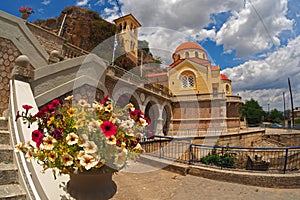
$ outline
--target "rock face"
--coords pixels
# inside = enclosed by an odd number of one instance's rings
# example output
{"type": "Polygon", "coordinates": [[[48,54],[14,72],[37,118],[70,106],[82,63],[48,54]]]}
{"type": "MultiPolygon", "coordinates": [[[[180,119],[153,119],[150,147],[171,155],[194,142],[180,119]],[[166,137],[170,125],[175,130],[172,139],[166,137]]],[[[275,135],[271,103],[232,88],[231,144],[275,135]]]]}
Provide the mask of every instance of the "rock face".
{"type": "Polygon", "coordinates": [[[60,36],[64,37],[69,42],[83,49],[88,51],[92,51],[97,45],[106,39],[114,35],[117,27],[113,24],[106,21],[97,13],[88,9],[74,6],[64,8],[57,20],[56,18],[52,18],[45,20],[39,20],[33,23],[38,25],[48,30],[58,33],[60,29],[65,15],[66,15],[63,27],[62,27],[60,36]]]}
{"type": "MultiPolygon", "coordinates": [[[[101,17],[97,12],[84,8],[74,6],[70,6],[63,9],[63,10],[58,18],[51,18],[44,20],[38,20],[33,23],[49,31],[54,32],[57,36],[60,31],[60,36],[64,38],[69,42],[74,45],[79,47],[87,51],[91,51],[98,45],[102,42],[111,37],[115,35],[116,29],[115,24],[110,23],[101,18],[101,17]],[[61,29],[62,21],[64,21],[63,27],[61,29]],[[66,17],[64,22],[65,15],[66,17]]],[[[151,69],[147,70],[147,73],[151,73],[163,70],[159,67],[160,61],[154,58],[151,53],[149,49],[149,45],[147,41],[139,41],[139,48],[138,53],[139,57],[138,62],[139,65],[143,59],[143,64],[150,63],[155,63],[159,65],[156,67],[151,67],[151,69]]],[[[119,58],[116,58],[115,64],[117,62],[119,66],[127,70],[133,69],[136,65],[125,53],[121,53],[119,58]]],[[[101,57],[105,58],[111,56],[113,49],[113,40],[110,41],[111,44],[105,51],[109,52],[109,55],[104,55],[101,57]]],[[[117,50],[123,47],[119,44],[117,50]]],[[[110,60],[111,58],[106,59],[110,60]]]]}

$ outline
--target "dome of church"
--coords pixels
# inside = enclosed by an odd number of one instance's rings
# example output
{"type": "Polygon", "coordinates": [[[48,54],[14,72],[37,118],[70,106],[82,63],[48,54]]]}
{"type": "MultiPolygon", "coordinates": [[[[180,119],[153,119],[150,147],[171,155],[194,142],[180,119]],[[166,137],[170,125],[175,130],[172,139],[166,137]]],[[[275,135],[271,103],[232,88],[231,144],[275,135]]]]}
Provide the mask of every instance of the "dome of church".
{"type": "Polygon", "coordinates": [[[202,46],[195,42],[185,42],[181,44],[176,48],[175,53],[182,50],[191,49],[197,49],[203,51],[205,51],[202,46]]]}

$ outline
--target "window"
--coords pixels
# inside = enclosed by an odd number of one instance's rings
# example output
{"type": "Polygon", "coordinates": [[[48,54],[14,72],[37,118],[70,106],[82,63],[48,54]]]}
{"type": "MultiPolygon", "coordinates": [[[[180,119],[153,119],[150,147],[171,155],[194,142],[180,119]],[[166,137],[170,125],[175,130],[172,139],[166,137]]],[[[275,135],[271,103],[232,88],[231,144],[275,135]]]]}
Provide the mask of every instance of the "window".
{"type": "Polygon", "coordinates": [[[185,58],[189,58],[189,52],[185,52],[185,58]]]}
{"type": "Polygon", "coordinates": [[[226,93],[229,94],[230,92],[230,87],[227,83],[226,85],[226,93]]]}
{"type": "Polygon", "coordinates": [[[195,86],[195,82],[194,77],[192,74],[186,74],[188,75],[184,75],[181,77],[182,87],[183,88],[193,88],[195,86]]]}
{"type": "Polygon", "coordinates": [[[198,58],[199,56],[197,51],[195,51],[195,57],[198,58]]]}

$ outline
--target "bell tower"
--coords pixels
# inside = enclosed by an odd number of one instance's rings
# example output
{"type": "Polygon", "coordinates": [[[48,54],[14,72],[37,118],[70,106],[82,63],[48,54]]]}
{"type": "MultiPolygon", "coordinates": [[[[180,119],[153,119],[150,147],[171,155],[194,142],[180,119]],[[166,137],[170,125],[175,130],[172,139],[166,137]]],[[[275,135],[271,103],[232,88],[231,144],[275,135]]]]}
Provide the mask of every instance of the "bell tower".
{"type": "Polygon", "coordinates": [[[122,43],[124,45],[124,49],[130,59],[137,63],[138,55],[138,28],[142,26],[132,14],[129,14],[114,20],[114,24],[115,23],[117,27],[118,41],[122,43]]]}

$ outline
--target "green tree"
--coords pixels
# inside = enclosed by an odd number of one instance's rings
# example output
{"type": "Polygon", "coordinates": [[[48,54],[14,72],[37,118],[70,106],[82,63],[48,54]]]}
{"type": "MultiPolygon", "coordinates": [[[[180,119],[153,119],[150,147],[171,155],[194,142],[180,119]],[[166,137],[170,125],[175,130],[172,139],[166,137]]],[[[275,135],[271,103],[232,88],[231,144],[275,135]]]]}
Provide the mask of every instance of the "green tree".
{"type": "Polygon", "coordinates": [[[264,110],[262,108],[258,103],[256,100],[252,99],[251,100],[247,100],[245,103],[244,102],[240,108],[240,112],[243,118],[247,118],[246,119],[248,123],[249,124],[258,124],[262,122],[262,119],[265,114],[264,110]]]}
{"type": "Polygon", "coordinates": [[[276,109],[271,110],[271,111],[267,118],[268,118],[269,121],[275,123],[281,123],[282,119],[283,121],[283,117],[282,113],[275,108],[276,109]]]}

